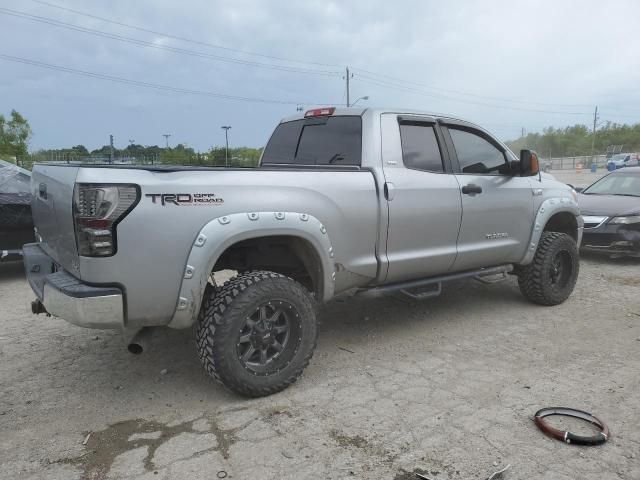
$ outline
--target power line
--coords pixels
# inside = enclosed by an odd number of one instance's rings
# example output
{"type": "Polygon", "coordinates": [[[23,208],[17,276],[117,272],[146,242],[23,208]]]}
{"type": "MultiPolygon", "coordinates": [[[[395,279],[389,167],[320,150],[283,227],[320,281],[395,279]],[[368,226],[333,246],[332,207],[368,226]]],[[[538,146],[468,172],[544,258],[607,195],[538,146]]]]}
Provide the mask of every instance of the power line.
{"type": "Polygon", "coordinates": [[[457,102],[468,104],[473,104],[492,108],[532,112],[557,114],[590,116],[590,113],[582,112],[556,111],[537,109],[532,109],[521,107],[494,104],[472,100],[456,98],[451,96],[428,92],[420,89],[410,87],[406,87],[393,83],[371,79],[367,77],[362,78],[362,75],[356,74],[356,77],[360,77],[360,81],[365,83],[415,94],[432,98],[457,102]]]}
{"type": "MultiPolygon", "coordinates": [[[[562,113],[581,115],[590,115],[589,113],[583,112],[549,111],[551,110],[523,108],[525,107],[513,107],[506,105],[500,105],[472,100],[457,98],[450,95],[444,95],[440,93],[434,93],[418,88],[405,86],[398,83],[376,79],[360,74],[356,74],[362,81],[384,87],[421,94],[422,95],[440,99],[493,107],[496,108],[503,108],[515,110],[548,113],[555,113],[564,114],[562,113]]],[[[546,105],[560,107],[564,105],[558,104],[543,104],[546,105]]],[[[502,102],[508,102],[503,100],[502,102]]]]}
{"type": "Polygon", "coordinates": [[[612,110],[622,110],[640,112],[640,108],[638,107],[617,106],[611,105],[599,105],[602,107],[612,110]]]}
{"type": "Polygon", "coordinates": [[[260,103],[290,105],[307,104],[312,104],[321,105],[325,103],[321,102],[306,102],[268,99],[230,95],[207,91],[188,89],[166,85],[147,82],[82,70],[56,65],[46,63],[21,57],[17,57],[0,53],[0,59],[39,67],[87,77],[96,78],[104,80],[136,86],[177,93],[205,96],[229,100],[260,103]]]}
{"type": "Polygon", "coordinates": [[[499,97],[481,95],[457,90],[447,89],[426,84],[402,79],[357,68],[354,70],[362,72],[355,75],[373,80],[378,80],[382,79],[387,83],[393,83],[400,86],[412,86],[430,90],[438,91],[446,93],[488,100],[493,100],[508,103],[516,103],[541,106],[563,107],[574,108],[592,108],[591,104],[568,104],[548,103],[511,99],[499,97]]]}
{"type": "MultiPolygon", "coordinates": [[[[328,63],[301,60],[249,51],[211,43],[161,31],[151,29],[115,20],[41,0],[30,0],[35,3],[100,21],[139,31],[201,46],[247,55],[303,65],[310,65],[335,68],[344,68],[340,65],[328,63]]],[[[592,108],[592,104],[558,104],[528,101],[481,95],[463,91],[443,88],[399,78],[363,69],[358,68],[354,70],[361,72],[365,77],[368,75],[405,85],[411,85],[415,87],[486,100],[492,100],[510,103],[515,103],[542,106],[576,108],[592,108]]],[[[634,107],[600,105],[606,108],[617,110],[623,110],[640,111],[640,108],[634,107]]],[[[338,72],[331,73],[339,76],[338,72]]]]}
{"type": "Polygon", "coordinates": [[[109,23],[139,31],[177,40],[197,45],[209,47],[237,53],[293,63],[340,68],[342,66],[334,64],[300,60],[277,56],[243,50],[206,42],[155,30],[126,23],[84,12],[48,2],[41,0],[32,0],[33,2],[79,15],[109,23]]]}
{"type": "MultiPolygon", "coordinates": [[[[632,118],[638,120],[640,120],[640,114],[634,115],[621,115],[617,113],[606,112],[606,113],[601,111],[602,114],[608,116],[608,117],[625,118],[632,118]]],[[[611,107],[607,107],[605,108],[609,108],[611,107]]]]}
{"type": "MultiPolygon", "coordinates": [[[[414,85],[427,90],[431,90],[482,99],[493,100],[505,103],[514,103],[526,105],[541,106],[575,108],[593,108],[592,104],[573,104],[551,103],[537,102],[479,95],[457,90],[445,89],[425,84],[397,78],[361,69],[355,68],[356,71],[364,72],[369,74],[356,73],[356,76],[374,81],[382,82],[386,84],[409,88],[407,85],[414,85]],[[388,80],[380,80],[382,79],[390,79],[388,80]]],[[[636,107],[618,106],[604,105],[605,108],[616,110],[627,110],[640,112],[640,108],[636,107]]],[[[626,118],[637,118],[628,116],[626,118]]]]}
{"type": "Polygon", "coordinates": [[[332,71],[303,68],[272,64],[216,55],[198,51],[163,45],[148,41],[79,26],[47,17],[40,16],[5,8],[0,7],[0,13],[69,30],[79,32],[132,44],[138,46],[151,48],[212,60],[242,65],[277,70],[295,73],[310,74],[324,76],[339,76],[340,73],[332,71]]]}

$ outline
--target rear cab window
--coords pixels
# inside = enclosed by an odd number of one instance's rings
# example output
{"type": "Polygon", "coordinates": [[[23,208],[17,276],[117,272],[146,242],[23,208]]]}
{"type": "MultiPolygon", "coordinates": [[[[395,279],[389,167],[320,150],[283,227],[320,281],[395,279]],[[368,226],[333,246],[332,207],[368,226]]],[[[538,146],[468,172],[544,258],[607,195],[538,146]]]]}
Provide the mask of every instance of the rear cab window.
{"type": "Polygon", "coordinates": [[[403,162],[406,168],[438,173],[444,172],[444,168],[441,151],[439,145],[434,128],[432,124],[406,122],[400,123],[400,131],[403,162]]]}
{"type": "Polygon", "coordinates": [[[275,130],[265,148],[261,161],[261,165],[315,165],[360,166],[362,151],[362,121],[360,116],[327,116],[323,117],[313,117],[282,123],[275,130]]]}

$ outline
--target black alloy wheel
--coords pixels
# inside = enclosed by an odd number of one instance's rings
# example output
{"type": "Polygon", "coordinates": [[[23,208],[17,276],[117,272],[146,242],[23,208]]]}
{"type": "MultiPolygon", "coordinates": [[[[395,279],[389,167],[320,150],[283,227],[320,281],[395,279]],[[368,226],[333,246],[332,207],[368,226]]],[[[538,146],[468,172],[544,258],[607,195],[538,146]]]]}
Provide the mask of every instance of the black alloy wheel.
{"type": "Polygon", "coordinates": [[[274,300],[261,305],[249,316],[245,320],[239,332],[237,347],[238,358],[244,368],[257,375],[267,375],[284,368],[295,354],[300,342],[300,336],[299,313],[291,303],[279,300],[274,300]]]}

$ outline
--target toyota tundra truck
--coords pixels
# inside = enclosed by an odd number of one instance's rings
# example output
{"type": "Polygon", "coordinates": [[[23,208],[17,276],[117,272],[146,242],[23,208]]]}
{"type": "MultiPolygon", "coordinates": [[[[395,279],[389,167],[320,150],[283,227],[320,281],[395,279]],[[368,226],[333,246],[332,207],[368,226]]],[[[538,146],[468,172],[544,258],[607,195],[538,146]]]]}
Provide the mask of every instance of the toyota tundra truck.
{"type": "Polygon", "coordinates": [[[37,242],[23,246],[27,279],[36,296],[32,311],[56,316],[83,327],[121,330],[132,353],[140,353],[153,328],[164,326],[176,329],[194,328],[197,353],[207,373],[235,392],[248,396],[267,396],[294,383],[310,360],[316,344],[318,306],[344,292],[372,296],[397,291],[417,299],[437,295],[446,281],[465,277],[490,282],[516,275],[521,293],[532,302],[548,306],[565,302],[576,284],[583,224],[573,189],[539,172],[537,155],[526,149],[518,157],[485,129],[461,119],[421,112],[333,107],[313,109],[281,121],[266,144],[258,168],[226,168],[164,165],[140,166],[36,164],[32,172],[32,205],[37,242]],[[218,285],[213,275],[224,270],[236,275],[218,285]]]}

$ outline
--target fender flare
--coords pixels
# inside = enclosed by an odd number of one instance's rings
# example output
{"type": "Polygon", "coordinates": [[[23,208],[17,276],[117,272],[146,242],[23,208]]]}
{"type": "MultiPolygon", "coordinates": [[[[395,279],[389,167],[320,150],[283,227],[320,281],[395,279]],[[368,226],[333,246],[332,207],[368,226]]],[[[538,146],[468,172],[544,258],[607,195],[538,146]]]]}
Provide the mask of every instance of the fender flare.
{"type": "Polygon", "coordinates": [[[549,221],[555,214],[565,212],[573,214],[576,218],[577,222],[577,244],[580,245],[582,237],[584,223],[580,214],[579,206],[575,200],[567,197],[551,198],[544,201],[540,206],[536,215],[533,228],[525,255],[520,264],[525,265],[531,263],[535,255],[536,250],[545,227],[549,221]]]}
{"type": "Polygon", "coordinates": [[[194,240],[186,265],[173,317],[167,326],[178,329],[190,327],[197,318],[208,279],[217,260],[227,248],[240,241],[258,237],[284,235],[302,238],[311,244],[321,261],[323,283],[322,300],[326,301],[333,297],[335,282],[334,250],[326,228],[317,218],[307,213],[266,211],[229,214],[212,219],[200,231],[194,240]]]}

